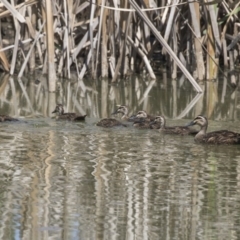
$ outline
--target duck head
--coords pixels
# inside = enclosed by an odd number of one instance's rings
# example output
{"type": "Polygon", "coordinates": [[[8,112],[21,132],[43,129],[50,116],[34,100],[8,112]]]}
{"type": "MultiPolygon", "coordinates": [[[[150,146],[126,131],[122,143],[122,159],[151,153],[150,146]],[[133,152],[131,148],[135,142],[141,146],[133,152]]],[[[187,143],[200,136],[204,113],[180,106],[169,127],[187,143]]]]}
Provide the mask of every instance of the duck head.
{"type": "Polygon", "coordinates": [[[62,104],[57,104],[56,108],[55,109],[52,113],[56,113],[60,115],[64,114],[64,109],[62,104]]]}
{"type": "Polygon", "coordinates": [[[165,117],[161,116],[156,116],[154,120],[149,124],[152,125],[156,123],[158,123],[160,126],[160,128],[165,127],[165,121],[166,123],[165,117]]]}
{"type": "Polygon", "coordinates": [[[201,115],[198,115],[195,119],[188,124],[186,125],[189,126],[198,125],[202,128],[203,127],[207,127],[208,123],[208,122],[207,118],[201,115]]]}
{"type": "Polygon", "coordinates": [[[126,106],[122,105],[117,105],[117,107],[118,107],[116,111],[112,113],[112,115],[116,114],[121,113],[124,115],[127,115],[128,113],[128,108],[126,106]]]}

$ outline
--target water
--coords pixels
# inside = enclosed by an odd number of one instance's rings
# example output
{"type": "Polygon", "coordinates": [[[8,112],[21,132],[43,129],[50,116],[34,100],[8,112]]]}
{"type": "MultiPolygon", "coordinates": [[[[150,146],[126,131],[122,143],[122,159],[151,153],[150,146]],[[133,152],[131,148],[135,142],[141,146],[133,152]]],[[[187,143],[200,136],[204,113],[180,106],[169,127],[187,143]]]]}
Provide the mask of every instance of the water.
{"type": "Polygon", "coordinates": [[[60,91],[53,95],[46,92],[42,84],[35,84],[33,80],[25,79],[21,82],[11,79],[1,81],[0,104],[3,113],[7,113],[21,119],[16,123],[0,123],[0,239],[7,239],[146,239],[240,239],[239,225],[240,213],[240,146],[208,146],[195,144],[191,136],[179,136],[163,135],[153,130],[142,130],[130,128],[103,129],[94,125],[100,118],[110,116],[117,104],[126,104],[134,111],[143,109],[153,114],[162,114],[166,116],[168,125],[183,125],[189,122],[198,114],[203,114],[209,117],[210,131],[225,128],[240,132],[239,124],[238,91],[234,91],[221,83],[206,83],[204,96],[198,96],[187,82],[180,83],[175,81],[165,83],[162,79],[154,83],[137,78],[118,86],[111,86],[106,82],[96,84],[83,82],[79,85],[71,83],[60,84],[60,91]],[[51,114],[57,102],[62,102],[67,110],[89,115],[85,123],[57,122],[53,119],[51,114]]]}

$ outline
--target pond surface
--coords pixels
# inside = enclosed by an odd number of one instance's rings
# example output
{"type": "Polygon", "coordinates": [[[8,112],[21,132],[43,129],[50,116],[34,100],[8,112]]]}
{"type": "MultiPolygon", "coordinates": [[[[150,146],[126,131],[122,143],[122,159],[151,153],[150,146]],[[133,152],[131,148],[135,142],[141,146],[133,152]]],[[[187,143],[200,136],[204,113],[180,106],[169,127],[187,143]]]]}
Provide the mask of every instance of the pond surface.
{"type": "Polygon", "coordinates": [[[195,144],[191,136],[181,136],[161,135],[157,130],[139,130],[130,126],[126,128],[104,129],[95,125],[100,118],[110,116],[118,104],[127,104],[133,113],[143,109],[152,114],[161,114],[167,117],[167,125],[184,125],[201,113],[209,118],[209,130],[226,129],[240,132],[239,97],[238,89],[231,89],[224,80],[202,84],[205,93],[198,95],[187,81],[167,81],[163,79],[153,82],[138,78],[130,79],[116,86],[111,86],[107,81],[91,82],[59,82],[59,91],[51,94],[44,90],[44,83],[29,79],[16,80],[2,75],[0,83],[0,99],[1,113],[20,118],[20,122],[0,123],[0,239],[82,239],[86,240],[105,239],[157,239],[240,239],[240,146],[209,146],[195,144]],[[55,121],[51,113],[59,102],[64,104],[66,110],[82,114],[87,113],[86,122],[78,123],[55,121]]]}

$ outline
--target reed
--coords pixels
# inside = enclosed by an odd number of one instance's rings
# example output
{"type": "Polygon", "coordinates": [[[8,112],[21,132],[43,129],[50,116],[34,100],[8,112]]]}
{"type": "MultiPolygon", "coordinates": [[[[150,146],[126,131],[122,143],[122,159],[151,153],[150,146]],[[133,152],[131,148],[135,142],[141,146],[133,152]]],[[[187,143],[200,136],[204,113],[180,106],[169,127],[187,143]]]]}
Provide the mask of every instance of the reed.
{"type": "MultiPolygon", "coordinates": [[[[133,10],[131,1],[105,0],[99,1],[63,0],[43,1],[27,0],[23,3],[19,1],[10,1],[2,0],[0,4],[0,25],[1,31],[0,40],[0,66],[2,70],[8,72],[12,75],[19,71],[21,65],[21,75],[25,72],[33,73],[35,69],[41,69],[43,74],[48,74],[49,91],[55,91],[57,75],[70,79],[73,72],[77,72],[79,79],[90,77],[95,79],[101,78],[109,78],[114,82],[118,81],[119,77],[127,77],[132,73],[141,73],[145,68],[150,79],[155,79],[161,65],[167,64],[170,78],[178,78],[178,68],[184,72],[190,72],[188,77],[196,80],[215,79],[223,68],[234,70],[235,65],[239,60],[239,3],[233,5],[226,1],[201,1],[201,5],[194,1],[182,2],[177,0],[167,1],[160,1],[160,9],[155,2],[143,1],[137,3],[140,8],[147,10],[145,17],[141,17],[139,11],[133,10]],[[163,36],[164,44],[159,39],[154,31],[163,36]],[[31,52],[26,63],[25,51],[29,52],[31,48],[31,52]],[[147,24],[148,18],[155,30],[147,24]],[[45,22],[44,27],[41,31],[40,26],[45,22]],[[167,44],[171,50],[169,52],[167,44]]],[[[233,79],[232,84],[237,85],[233,79]]]]}

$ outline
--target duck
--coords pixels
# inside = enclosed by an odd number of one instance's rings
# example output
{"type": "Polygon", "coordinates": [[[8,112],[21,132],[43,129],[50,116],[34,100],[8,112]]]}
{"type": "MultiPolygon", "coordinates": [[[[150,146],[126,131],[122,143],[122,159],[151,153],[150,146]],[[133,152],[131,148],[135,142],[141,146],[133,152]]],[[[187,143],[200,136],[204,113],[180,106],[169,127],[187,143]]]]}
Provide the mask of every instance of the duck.
{"type": "Polygon", "coordinates": [[[59,120],[77,121],[84,121],[86,116],[88,115],[78,115],[75,113],[66,113],[65,114],[64,109],[62,104],[57,104],[55,110],[51,113],[56,113],[56,119],[59,120]]]}
{"type": "Polygon", "coordinates": [[[0,122],[13,121],[19,121],[19,120],[10,116],[6,115],[0,115],[0,122]]]}
{"type": "Polygon", "coordinates": [[[187,126],[166,126],[166,120],[164,116],[156,116],[154,120],[150,124],[150,128],[160,129],[159,130],[159,131],[167,134],[171,134],[186,135],[195,135],[199,132],[198,131],[194,129],[187,126]]]}
{"type": "Polygon", "coordinates": [[[116,111],[112,113],[112,115],[116,114],[121,113],[122,115],[121,119],[124,120],[128,120],[129,119],[128,112],[128,107],[124,105],[117,105],[117,107],[118,107],[116,111]]]}
{"type": "Polygon", "coordinates": [[[146,111],[142,110],[141,111],[137,111],[139,112],[133,117],[131,117],[133,121],[134,121],[133,126],[137,128],[144,129],[150,128],[150,123],[156,118],[151,115],[147,114],[146,111]]]}
{"type": "Polygon", "coordinates": [[[129,116],[128,115],[128,107],[124,105],[117,105],[118,108],[111,114],[114,115],[120,113],[122,114],[121,121],[119,121],[114,118],[105,118],[100,120],[96,125],[102,127],[108,128],[120,126],[125,127],[127,127],[127,125],[121,122],[122,120],[125,121],[131,121],[129,116]]]}
{"type": "Polygon", "coordinates": [[[214,144],[218,145],[223,144],[240,144],[240,133],[235,132],[227,130],[221,130],[209,132],[207,134],[208,123],[208,119],[205,117],[201,115],[198,115],[195,119],[188,124],[188,126],[197,125],[201,126],[200,127],[200,131],[196,134],[194,139],[196,143],[214,144]]]}

